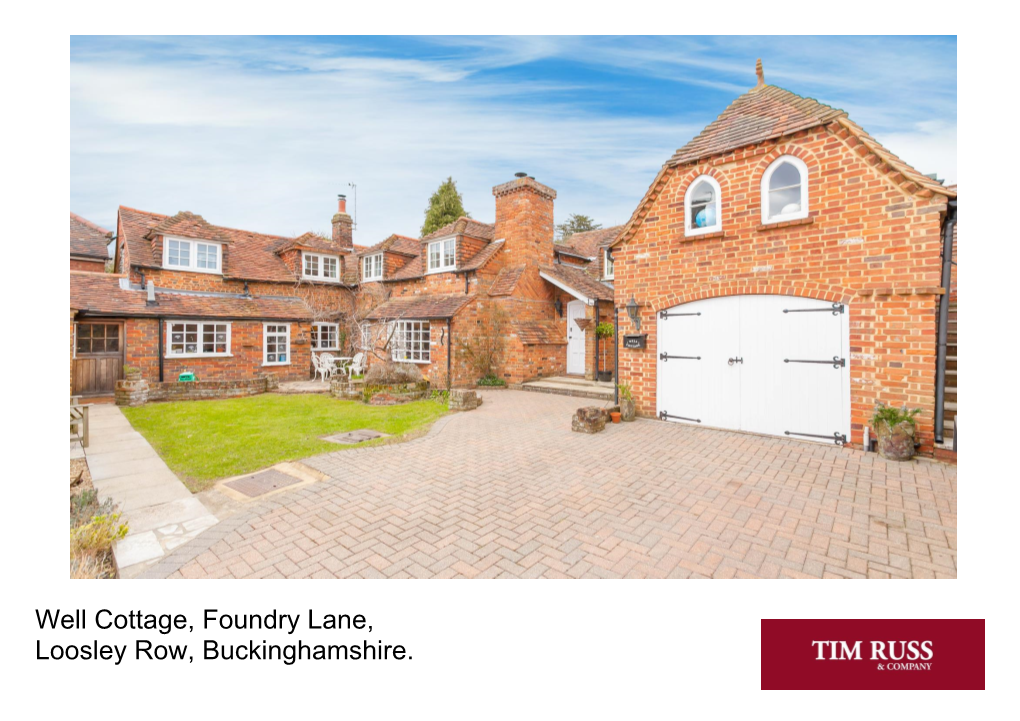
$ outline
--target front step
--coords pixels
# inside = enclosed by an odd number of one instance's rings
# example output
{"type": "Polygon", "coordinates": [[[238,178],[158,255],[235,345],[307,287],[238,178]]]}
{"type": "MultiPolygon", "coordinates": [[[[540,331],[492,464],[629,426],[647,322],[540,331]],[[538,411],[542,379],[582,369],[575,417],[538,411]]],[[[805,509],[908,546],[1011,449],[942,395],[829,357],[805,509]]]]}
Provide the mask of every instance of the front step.
{"type": "Polygon", "coordinates": [[[607,401],[612,401],[614,397],[614,385],[610,383],[600,383],[579,378],[561,377],[551,377],[533,381],[529,381],[514,387],[524,391],[545,393],[607,401]]]}

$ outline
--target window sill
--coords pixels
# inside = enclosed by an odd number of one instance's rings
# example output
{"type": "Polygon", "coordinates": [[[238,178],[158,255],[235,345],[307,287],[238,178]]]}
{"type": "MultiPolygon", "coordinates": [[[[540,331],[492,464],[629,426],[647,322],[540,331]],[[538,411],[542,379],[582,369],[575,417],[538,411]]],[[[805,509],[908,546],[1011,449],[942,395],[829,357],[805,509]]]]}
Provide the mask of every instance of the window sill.
{"type": "Polygon", "coordinates": [[[379,282],[383,280],[383,278],[381,277],[374,277],[372,278],[364,278],[363,277],[362,282],[366,283],[371,282],[379,282]]]}
{"type": "Polygon", "coordinates": [[[445,273],[452,272],[456,272],[457,268],[454,266],[445,268],[431,269],[426,272],[427,275],[445,273]]]}
{"type": "Polygon", "coordinates": [[[325,278],[321,277],[309,276],[302,275],[301,279],[307,281],[327,283],[334,284],[339,284],[341,279],[337,278],[325,278]]]}
{"type": "Polygon", "coordinates": [[[291,362],[277,363],[265,363],[265,361],[262,365],[263,367],[274,366],[287,366],[291,365],[291,362]]]}
{"type": "Polygon", "coordinates": [[[756,230],[760,231],[777,229],[807,225],[813,224],[814,218],[811,217],[782,221],[772,221],[758,225],[756,230]]]}
{"type": "Polygon", "coordinates": [[[722,239],[725,235],[724,231],[719,230],[708,233],[702,233],[690,235],[685,234],[683,237],[683,241],[691,241],[715,239],[722,239]]]}
{"type": "Polygon", "coordinates": [[[202,354],[197,354],[193,353],[191,354],[169,354],[164,356],[164,359],[168,360],[177,359],[190,359],[213,358],[222,358],[233,357],[233,353],[202,354]]]}
{"type": "Polygon", "coordinates": [[[429,364],[432,362],[429,360],[418,360],[402,359],[398,359],[394,358],[392,362],[402,363],[425,364],[429,364]]]}
{"type": "Polygon", "coordinates": [[[223,276],[222,270],[218,269],[206,269],[194,267],[176,266],[165,264],[162,268],[164,270],[179,272],[189,272],[223,276]]]}

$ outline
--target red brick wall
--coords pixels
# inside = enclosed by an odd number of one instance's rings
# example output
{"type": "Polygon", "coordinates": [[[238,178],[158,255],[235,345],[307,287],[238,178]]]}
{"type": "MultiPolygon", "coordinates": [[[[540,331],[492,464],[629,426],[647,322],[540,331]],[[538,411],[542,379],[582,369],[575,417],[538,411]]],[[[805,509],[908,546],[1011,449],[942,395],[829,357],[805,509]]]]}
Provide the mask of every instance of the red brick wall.
{"type": "MultiPolygon", "coordinates": [[[[858,446],[876,401],[921,408],[918,438],[928,451],[932,447],[936,337],[936,314],[940,276],[940,226],[946,200],[913,196],[853,148],[835,129],[818,128],[775,142],[744,149],[689,167],[667,170],[659,192],[634,236],[615,248],[617,298],[635,298],[641,307],[642,332],[648,332],[648,347],[643,351],[620,349],[620,380],[631,384],[640,414],[650,416],[656,412],[656,311],[685,302],[723,295],[754,293],[799,295],[846,303],[850,312],[851,441],[858,446]],[[809,168],[810,218],[800,221],[761,227],[760,179],[771,161],[784,153],[800,157],[809,168]],[[684,238],[684,191],[696,177],[710,173],[721,185],[723,232],[706,236],[684,238]]],[[[634,332],[626,315],[621,313],[621,333],[634,332]]]]}
{"type": "MultiPolygon", "coordinates": [[[[280,381],[308,379],[311,375],[310,323],[291,322],[291,364],[284,366],[263,366],[263,321],[231,321],[231,356],[199,358],[164,358],[164,380],[168,382],[177,379],[181,372],[193,371],[199,380],[231,381],[254,378],[269,373],[274,373],[280,381]]],[[[126,365],[139,368],[144,378],[152,382],[159,381],[158,320],[147,319],[128,319],[125,323],[126,344],[125,349],[126,365]]],[[[164,355],[168,344],[168,339],[164,337],[164,355]]],[[[172,322],[167,320],[166,327],[172,322]]]]}
{"type": "Polygon", "coordinates": [[[554,231],[553,208],[556,192],[528,178],[523,178],[494,187],[493,193],[496,198],[495,239],[505,239],[504,251],[507,265],[512,266],[553,263],[553,243],[554,231]]]}
{"type": "Polygon", "coordinates": [[[101,273],[105,272],[105,261],[95,261],[76,259],[70,259],[70,270],[75,271],[84,271],[101,273]]]}

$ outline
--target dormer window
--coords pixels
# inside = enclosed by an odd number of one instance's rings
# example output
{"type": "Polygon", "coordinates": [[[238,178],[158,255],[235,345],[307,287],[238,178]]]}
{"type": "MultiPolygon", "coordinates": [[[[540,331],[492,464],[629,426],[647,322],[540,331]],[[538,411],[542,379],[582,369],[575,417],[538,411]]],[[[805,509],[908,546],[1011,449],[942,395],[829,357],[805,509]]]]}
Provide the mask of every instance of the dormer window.
{"type": "Polygon", "coordinates": [[[450,238],[448,239],[429,243],[428,248],[428,272],[434,272],[452,270],[455,268],[456,260],[456,238],[450,238]]]}
{"type": "Polygon", "coordinates": [[[166,236],[163,240],[163,267],[168,269],[185,270],[194,272],[213,273],[222,273],[222,244],[196,240],[166,236]]]}
{"type": "Polygon", "coordinates": [[[303,271],[302,275],[303,279],[316,280],[330,282],[339,282],[339,267],[340,265],[338,256],[303,252],[303,271]]]}
{"type": "Polygon", "coordinates": [[[782,156],[772,163],[766,170],[762,178],[761,190],[762,196],[762,223],[772,223],[807,218],[809,209],[808,198],[808,175],[807,166],[800,159],[793,156],[782,156]]]}
{"type": "Polygon", "coordinates": [[[366,256],[362,260],[362,277],[363,281],[374,281],[383,279],[383,254],[382,253],[366,256]]]}
{"type": "Polygon", "coordinates": [[[604,258],[604,280],[610,280],[614,279],[614,261],[610,247],[603,250],[604,258]]]}
{"type": "Polygon", "coordinates": [[[685,194],[685,236],[692,236],[722,231],[720,201],[721,195],[719,183],[710,176],[701,176],[691,183],[685,194]]]}

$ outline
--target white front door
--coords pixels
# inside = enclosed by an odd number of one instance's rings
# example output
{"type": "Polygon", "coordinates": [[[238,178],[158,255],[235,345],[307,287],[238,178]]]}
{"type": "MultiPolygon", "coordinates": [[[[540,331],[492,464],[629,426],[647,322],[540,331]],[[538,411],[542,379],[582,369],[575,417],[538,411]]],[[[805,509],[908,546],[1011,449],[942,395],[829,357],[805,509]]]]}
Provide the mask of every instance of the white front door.
{"type": "Polygon", "coordinates": [[[849,435],[849,316],[847,306],[813,299],[770,295],[743,295],[694,301],[661,312],[658,319],[658,411],[665,420],[810,440],[844,442],[849,435]]]}
{"type": "Polygon", "coordinates": [[[585,304],[581,301],[570,301],[567,307],[567,373],[584,375],[585,371],[585,331],[576,324],[575,319],[585,319],[585,304]]]}

